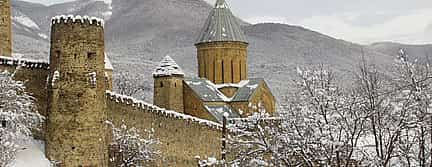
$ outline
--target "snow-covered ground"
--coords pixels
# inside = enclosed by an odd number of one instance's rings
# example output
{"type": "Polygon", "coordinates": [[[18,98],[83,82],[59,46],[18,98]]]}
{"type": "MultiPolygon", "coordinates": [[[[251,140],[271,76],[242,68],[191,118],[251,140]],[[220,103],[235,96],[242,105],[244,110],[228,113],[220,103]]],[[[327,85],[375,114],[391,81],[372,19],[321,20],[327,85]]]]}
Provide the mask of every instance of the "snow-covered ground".
{"type": "Polygon", "coordinates": [[[50,167],[50,163],[46,158],[44,152],[44,143],[41,141],[36,140],[32,140],[30,141],[25,143],[22,150],[18,152],[16,159],[10,167],[50,167]]]}

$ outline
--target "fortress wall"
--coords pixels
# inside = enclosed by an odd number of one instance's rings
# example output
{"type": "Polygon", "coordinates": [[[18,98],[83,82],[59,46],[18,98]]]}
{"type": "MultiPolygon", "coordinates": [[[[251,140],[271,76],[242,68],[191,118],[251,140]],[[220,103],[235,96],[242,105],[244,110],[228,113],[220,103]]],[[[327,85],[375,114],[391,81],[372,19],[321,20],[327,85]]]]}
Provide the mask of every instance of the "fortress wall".
{"type": "Polygon", "coordinates": [[[3,71],[7,70],[11,73],[15,72],[15,80],[25,81],[25,85],[28,92],[32,94],[35,98],[35,102],[38,108],[38,112],[46,117],[47,101],[46,81],[49,71],[49,64],[45,62],[31,60],[21,59],[17,59],[5,57],[0,57],[0,71],[3,71]]]}
{"type": "Polygon", "coordinates": [[[136,127],[142,132],[146,130],[154,129],[156,138],[162,143],[157,146],[162,156],[157,162],[157,166],[196,166],[196,161],[194,157],[198,155],[202,158],[211,157],[220,157],[221,143],[221,125],[216,123],[171,111],[168,111],[147,103],[133,99],[133,98],[124,96],[109,92],[107,92],[107,101],[108,117],[117,127],[123,122],[129,127],[136,127]]]}
{"type": "MultiPolygon", "coordinates": [[[[7,71],[11,73],[15,73],[15,80],[21,81],[25,82],[26,89],[35,99],[35,103],[37,106],[37,111],[42,115],[46,117],[48,101],[47,100],[46,79],[49,72],[48,67],[49,67],[48,63],[39,62],[37,61],[21,60],[5,57],[0,57],[0,72],[7,71]]],[[[41,133],[35,133],[35,137],[42,139],[44,135],[45,129],[42,129],[41,133]]],[[[46,126],[42,126],[43,128],[46,126]]]]}

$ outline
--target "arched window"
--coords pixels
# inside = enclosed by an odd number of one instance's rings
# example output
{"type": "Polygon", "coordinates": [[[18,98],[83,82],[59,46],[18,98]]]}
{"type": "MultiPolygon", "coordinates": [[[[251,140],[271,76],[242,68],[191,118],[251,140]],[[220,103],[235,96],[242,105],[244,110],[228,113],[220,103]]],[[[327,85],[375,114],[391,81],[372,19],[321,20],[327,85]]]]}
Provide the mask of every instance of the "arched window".
{"type": "Polygon", "coordinates": [[[161,80],[160,85],[160,87],[163,87],[163,82],[161,80]]]}

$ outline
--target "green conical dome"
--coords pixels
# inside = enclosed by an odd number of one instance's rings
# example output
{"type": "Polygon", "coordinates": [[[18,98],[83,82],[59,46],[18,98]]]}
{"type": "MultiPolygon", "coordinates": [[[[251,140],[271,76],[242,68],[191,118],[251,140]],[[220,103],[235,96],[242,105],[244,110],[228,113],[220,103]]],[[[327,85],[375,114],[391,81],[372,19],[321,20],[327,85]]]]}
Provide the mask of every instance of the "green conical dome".
{"type": "Polygon", "coordinates": [[[238,22],[237,18],[233,15],[228,6],[225,0],[217,0],[215,6],[211,12],[201,32],[196,44],[209,42],[226,41],[247,42],[246,38],[238,22]]]}

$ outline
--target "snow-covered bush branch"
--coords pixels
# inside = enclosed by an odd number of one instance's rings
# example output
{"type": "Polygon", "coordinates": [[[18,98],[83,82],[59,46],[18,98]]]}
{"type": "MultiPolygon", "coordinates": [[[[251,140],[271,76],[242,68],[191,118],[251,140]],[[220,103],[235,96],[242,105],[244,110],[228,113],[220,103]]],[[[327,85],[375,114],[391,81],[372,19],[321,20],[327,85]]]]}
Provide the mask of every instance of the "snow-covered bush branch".
{"type": "Polygon", "coordinates": [[[139,130],[133,127],[129,129],[124,123],[119,127],[115,127],[112,123],[108,123],[112,126],[112,140],[111,147],[115,157],[111,157],[111,160],[118,164],[121,167],[138,167],[142,165],[142,163],[147,162],[154,161],[160,154],[156,147],[159,142],[158,140],[154,138],[154,133],[153,129],[144,131],[144,136],[141,135],[139,130]]]}
{"type": "Polygon", "coordinates": [[[28,93],[25,90],[24,82],[13,80],[14,75],[7,72],[2,72],[0,75],[0,166],[7,166],[15,157],[15,155],[20,146],[18,145],[23,141],[31,139],[32,131],[39,130],[41,124],[44,118],[37,112],[33,97],[28,93]]]}

